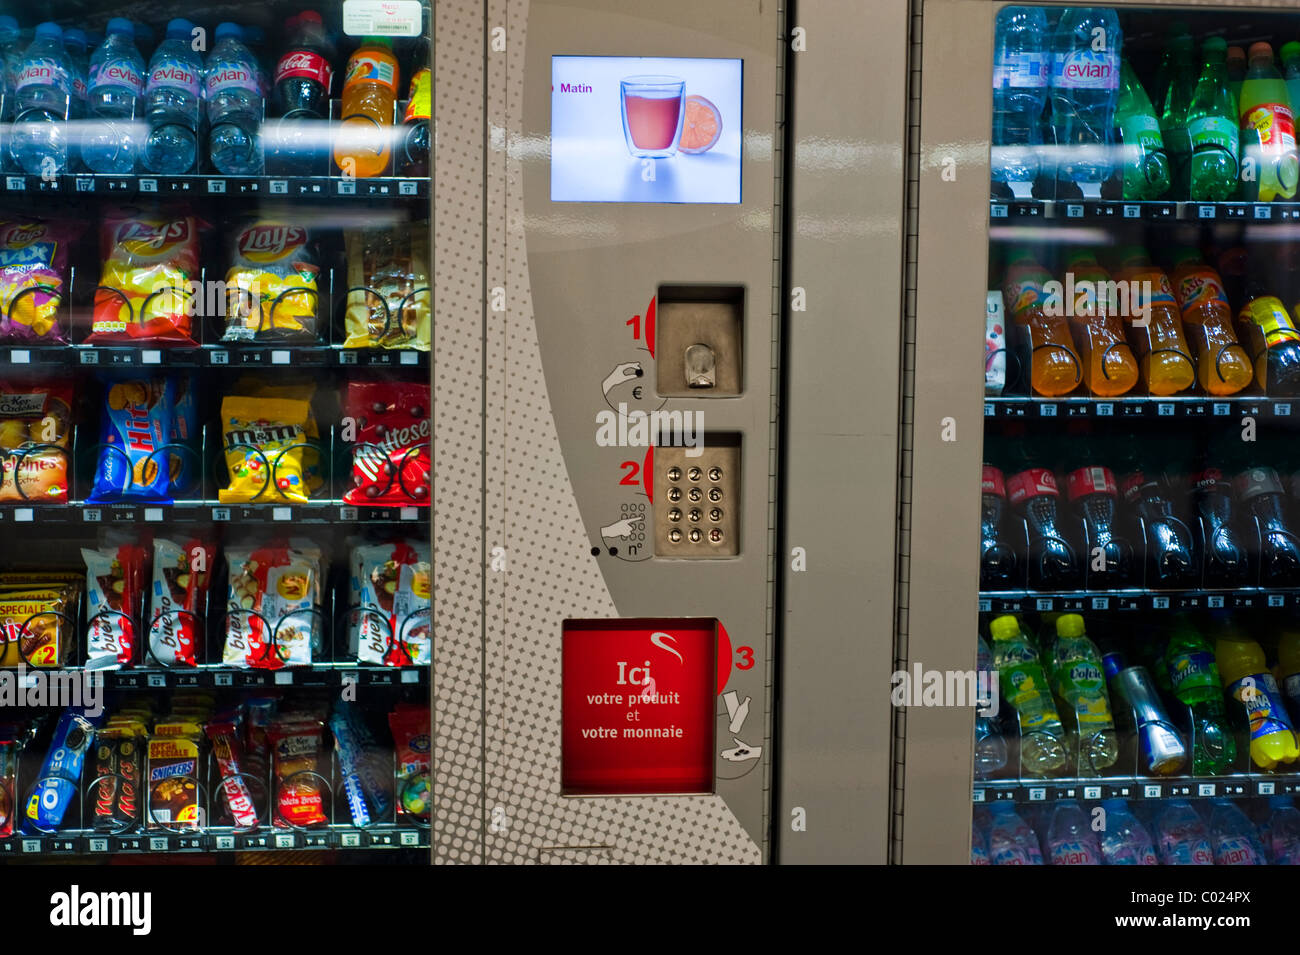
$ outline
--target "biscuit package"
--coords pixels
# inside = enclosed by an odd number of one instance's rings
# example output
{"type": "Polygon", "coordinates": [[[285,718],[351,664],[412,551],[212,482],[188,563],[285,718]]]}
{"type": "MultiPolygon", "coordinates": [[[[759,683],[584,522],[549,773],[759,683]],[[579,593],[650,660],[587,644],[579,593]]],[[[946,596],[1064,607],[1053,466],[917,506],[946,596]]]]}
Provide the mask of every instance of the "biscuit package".
{"type": "Polygon", "coordinates": [[[103,720],[103,714],[93,715],[81,707],[70,707],[61,714],[25,809],[24,830],[30,833],[49,832],[59,829],[68,808],[79,799],[79,784],[86,757],[92,746],[97,728],[103,720]]]}
{"type": "Polygon", "coordinates": [[[86,341],[93,344],[127,344],[147,342],[181,345],[195,345],[192,316],[200,309],[195,294],[200,249],[197,220],[191,215],[125,215],[107,217],[101,229],[101,251],[105,257],[99,286],[95,292],[91,332],[86,341]]]}
{"type": "Polygon", "coordinates": [[[268,736],[272,751],[272,766],[275,783],[275,800],[274,825],[281,828],[314,826],[327,822],[320,775],[324,736],[324,727],[321,720],[309,714],[283,714],[275,719],[269,727],[268,736]]]}
{"type": "Polygon", "coordinates": [[[423,666],[431,662],[431,567],[429,545],[423,541],[399,541],[387,544],[365,544],[353,548],[350,564],[351,587],[357,609],[354,616],[350,650],[360,663],[400,666],[423,666]]]}
{"type": "Polygon", "coordinates": [[[302,400],[245,396],[227,396],[222,403],[223,445],[229,484],[218,491],[221,503],[307,502],[309,493],[304,461],[310,453],[319,464],[319,452],[307,445],[307,426],[311,415],[309,402],[302,400]]]}
{"type": "Polygon", "coordinates": [[[224,341],[239,342],[268,340],[309,341],[318,338],[317,315],[319,304],[319,265],[307,227],[270,219],[259,219],[234,231],[230,267],[226,277],[226,304],[224,341]]]}
{"type": "Polygon", "coordinates": [[[67,328],[60,318],[66,286],[68,247],[81,230],[70,223],[23,220],[0,222],[0,340],[17,343],[40,344],[62,344],[68,341],[67,328]]]}
{"type": "Polygon", "coordinates": [[[174,413],[175,386],[171,378],[150,377],[110,381],[106,383],[106,404],[102,414],[101,445],[89,500],[93,503],[131,502],[169,503],[173,493],[172,473],[177,456],[164,450],[175,434],[174,413]]]}
{"type": "Polygon", "coordinates": [[[152,578],[149,593],[149,636],[150,662],[165,666],[195,666],[202,653],[202,641],[208,594],[216,552],[213,544],[198,537],[178,536],[174,538],[155,538],[153,543],[152,578]]]}
{"type": "Polygon", "coordinates": [[[311,663],[320,646],[324,626],[320,611],[321,551],[312,541],[296,540],[251,546],[227,546],[226,556],[229,567],[225,643],[222,662],[230,666],[273,669],[311,663]]]}
{"type": "Polygon", "coordinates": [[[127,541],[106,543],[97,549],[83,548],[81,552],[86,569],[87,619],[87,669],[103,669],[129,666],[134,662],[136,643],[136,627],[144,595],[144,581],[147,552],[145,548],[127,541]]]}
{"type": "Polygon", "coordinates": [[[348,382],[343,414],[356,422],[356,435],[353,454],[353,485],[344,495],[345,502],[354,505],[397,506],[428,506],[430,497],[431,466],[430,447],[430,389],[427,384],[415,382],[378,381],[374,382],[348,382]]]}
{"type": "Polygon", "coordinates": [[[345,235],[348,289],[345,316],[346,331],[345,348],[371,347],[428,351],[430,347],[430,287],[428,271],[429,256],[427,223],[412,223],[403,227],[353,231],[345,235]]]}
{"type": "Polygon", "coordinates": [[[4,476],[0,480],[0,502],[47,503],[62,504],[68,501],[68,471],[73,399],[73,388],[70,380],[54,379],[34,383],[0,382],[0,450],[4,476]]]}

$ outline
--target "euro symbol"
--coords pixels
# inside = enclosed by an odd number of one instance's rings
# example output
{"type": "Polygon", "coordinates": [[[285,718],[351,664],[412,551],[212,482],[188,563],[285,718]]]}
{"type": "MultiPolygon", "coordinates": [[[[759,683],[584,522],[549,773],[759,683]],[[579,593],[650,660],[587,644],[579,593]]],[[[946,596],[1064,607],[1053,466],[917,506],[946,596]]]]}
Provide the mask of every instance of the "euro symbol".
{"type": "Polygon", "coordinates": [[[633,390],[633,397],[637,400],[641,400],[643,390],[641,386],[636,386],[633,390]]]}

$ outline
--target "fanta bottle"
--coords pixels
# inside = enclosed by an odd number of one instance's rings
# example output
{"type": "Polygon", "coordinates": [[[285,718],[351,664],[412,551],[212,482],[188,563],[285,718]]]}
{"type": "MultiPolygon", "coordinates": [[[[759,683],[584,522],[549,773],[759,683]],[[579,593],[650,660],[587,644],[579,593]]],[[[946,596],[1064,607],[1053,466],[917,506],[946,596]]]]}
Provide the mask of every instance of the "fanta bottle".
{"type": "Polygon", "coordinates": [[[342,93],[342,121],[336,131],[334,154],[335,162],[343,173],[365,178],[384,174],[389,168],[395,132],[394,111],[399,81],[398,66],[390,40],[381,37],[366,39],[348,60],[342,93]]]}
{"type": "Polygon", "coordinates": [[[1286,710],[1274,675],[1266,668],[1264,652],[1257,642],[1229,631],[1218,638],[1215,653],[1221,678],[1228,695],[1244,707],[1249,724],[1250,741],[1249,750],[1253,763],[1264,769],[1272,769],[1281,762],[1291,763],[1300,757],[1300,746],[1286,710]]]}
{"type": "Polygon", "coordinates": [[[1118,278],[1127,287],[1131,305],[1129,316],[1125,318],[1129,341],[1133,343],[1139,359],[1142,379],[1149,393],[1155,396],[1169,396],[1190,387],[1195,382],[1196,368],[1184,332],[1172,284],[1164,271],[1152,263],[1145,250],[1138,246],[1128,246],[1121,251],[1118,278]]]}
{"type": "Polygon", "coordinates": [[[1248,50],[1249,66],[1240,94],[1239,109],[1242,144],[1242,179],[1245,199],[1265,202],[1280,198],[1289,200],[1295,195],[1300,177],[1300,158],[1297,154],[1294,118],[1286,83],[1274,64],[1272,47],[1267,42],[1256,42],[1248,50]]]}
{"type": "Polygon", "coordinates": [[[1188,248],[1177,254],[1172,282],[1181,312],[1184,330],[1197,360],[1197,379],[1202,389],[1212,395],[1223,396],[1235,394],[1250,384],[1255,372],[1251,357],[1238,341],[1232,326],[1232,314],[1222,282],[1217,273],[1201,257],[1198,251],[1188,248]]]}
{"type": "Polygon", "coordinates": [[[1068,259],[1067,276],[1072,276],[1075,292],[1070,322],[1082,361],[1085,382],[1092,394],[1103,397],[1113,397],[1125,394],[1136,385],[1138,378],[1138,363],[1124,336],[1120,311],[1131,311],[1128,302],[1121,303],[1118,299],[1119,289],[1091,251],[1081,251],[1072,254],[1068,259]]]}
{"type": "Polygon", "coordinates": [[[1073,391],[1083,379],[1083,366],[1073,344],[1063,305],[1059,300],[1050,299],[1045,288],[1051,277],[1029,250],[1022,249],[1012,253],[1004,282],[1004,298],[1013,321],[1022,327],[1030,342],[1031,356],[1031,385],[1035,393],[1049,397],[1057,397],[1073,391]]]}

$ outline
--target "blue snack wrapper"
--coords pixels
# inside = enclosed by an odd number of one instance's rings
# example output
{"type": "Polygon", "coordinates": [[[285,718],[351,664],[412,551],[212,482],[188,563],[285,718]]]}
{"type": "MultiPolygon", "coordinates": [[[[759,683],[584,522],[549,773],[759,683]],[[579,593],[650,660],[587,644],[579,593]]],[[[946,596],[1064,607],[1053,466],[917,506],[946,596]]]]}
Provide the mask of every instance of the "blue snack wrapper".
{"type": "Polygon", "coordinates": [[[161,449],[173,440],[175,432],[175,382],[167,378],[142,377],[106,380],[106,399],[101,428],[101,445],[92,489],[88,499],[91,503],[137,502],[170,503],[173,491],[172,469],[175,458],[161,449]]]}

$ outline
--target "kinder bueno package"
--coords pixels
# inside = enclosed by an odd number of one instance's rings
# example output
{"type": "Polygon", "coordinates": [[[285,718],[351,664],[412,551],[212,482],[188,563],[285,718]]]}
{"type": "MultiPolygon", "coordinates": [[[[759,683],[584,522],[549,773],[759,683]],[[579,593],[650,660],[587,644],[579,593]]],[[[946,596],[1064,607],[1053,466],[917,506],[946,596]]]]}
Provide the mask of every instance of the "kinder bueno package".
{"type": "Polygon", "coordinates": [[[351,586],[357,608],[351,634],[350,652],[362,663],[401,666],[428,665],[431,660],[431,577],[430,548],[426,542],[414,540],[380,544],[364,544],[353,548],[350,564],[351,586]]]}
{"type": "Polygon", "coordinates": [[[264,340],[314,340],[318,337],[317,327],[319,263],[306,226],[270,219],[259,219],[235,230],[232,237],[231,264],[226,276],[226,327],[222,340],[233,342],[264,340]]]}
{"type": "Polygon", "coordinates": [[[200,249],[197,218],[187,215],[150,214],[146,215],[118,214],[105,219],[101,232],[101,251],[105,256],[100,282],[95,294],[91,332],[86,341],[95,344],[128,344],[142,342],[179,345],[195,345],[191,319],[199,308],[195,291],[200,249]]]}
{"type": "Polygon", "coordinates": [[[87,624],[87,669],[105,669],[129,666],[135,661],[136,627],[142,609],[147,549],[116,535],[108,535],[103,545],[96,549],[82,548],[81,554],[86,567],[87,624]]]}
{"type": "Polygon", "coordinates": [[[322,640],[323,622],[319,611],[322,557],[319,547],[312,540],[274,541],[258,545],[233,545],[226,548],[229,571],[225,644],[222,661],[228,666],[275,669],[286,666],[310,664],[322,640]]]}
{"type": "Polygon", "coordinates": [[[46,221],[20,220],[0,223],[0,341],[29,344],[59,344],[68,342],[68,330],[60,318],[66,286],[68,247],[81,231],[76,224],[46,221]]]}
{"type": "Polygon", "coordinates": [[[349,382],[344,405],[344,415],[355,422],[356,436],[353,454],[353,486],[344,495],[344,500],[351,505],[394,506],[428,506],[431,488],[430,421],[430,388],[424,383],[383,381],[379,382],[349,382]]]}
{"type": "Polygon", "coordinates": [[[134,502],[170,503],[173,492],[172,473],[176,456],[165,450],[175,432],[175,386],[172,378],[146,377],[106,381],[106,400],[102,414],[101,443],[93,484],[88,500],[93,503],[134,502]]]}
{"type": "Polygon", "coordinates": [[[0,448],[3,476],[0,480],[0,502],[48,503],[61,504],[68,501],[68,467],[73,399],[73,384],[64,378],[34,382],[0,382],[0,448]]]}
{"type": "Polygon", "coordinates": [[[179,536],[168,538],[156,538],[153,543],[152,580],[149,595],[149,645],[151,660],[163,666],[195,666],[201,654],[208,592],[216,551],[213,544],[200,538],[179,536]]]}

